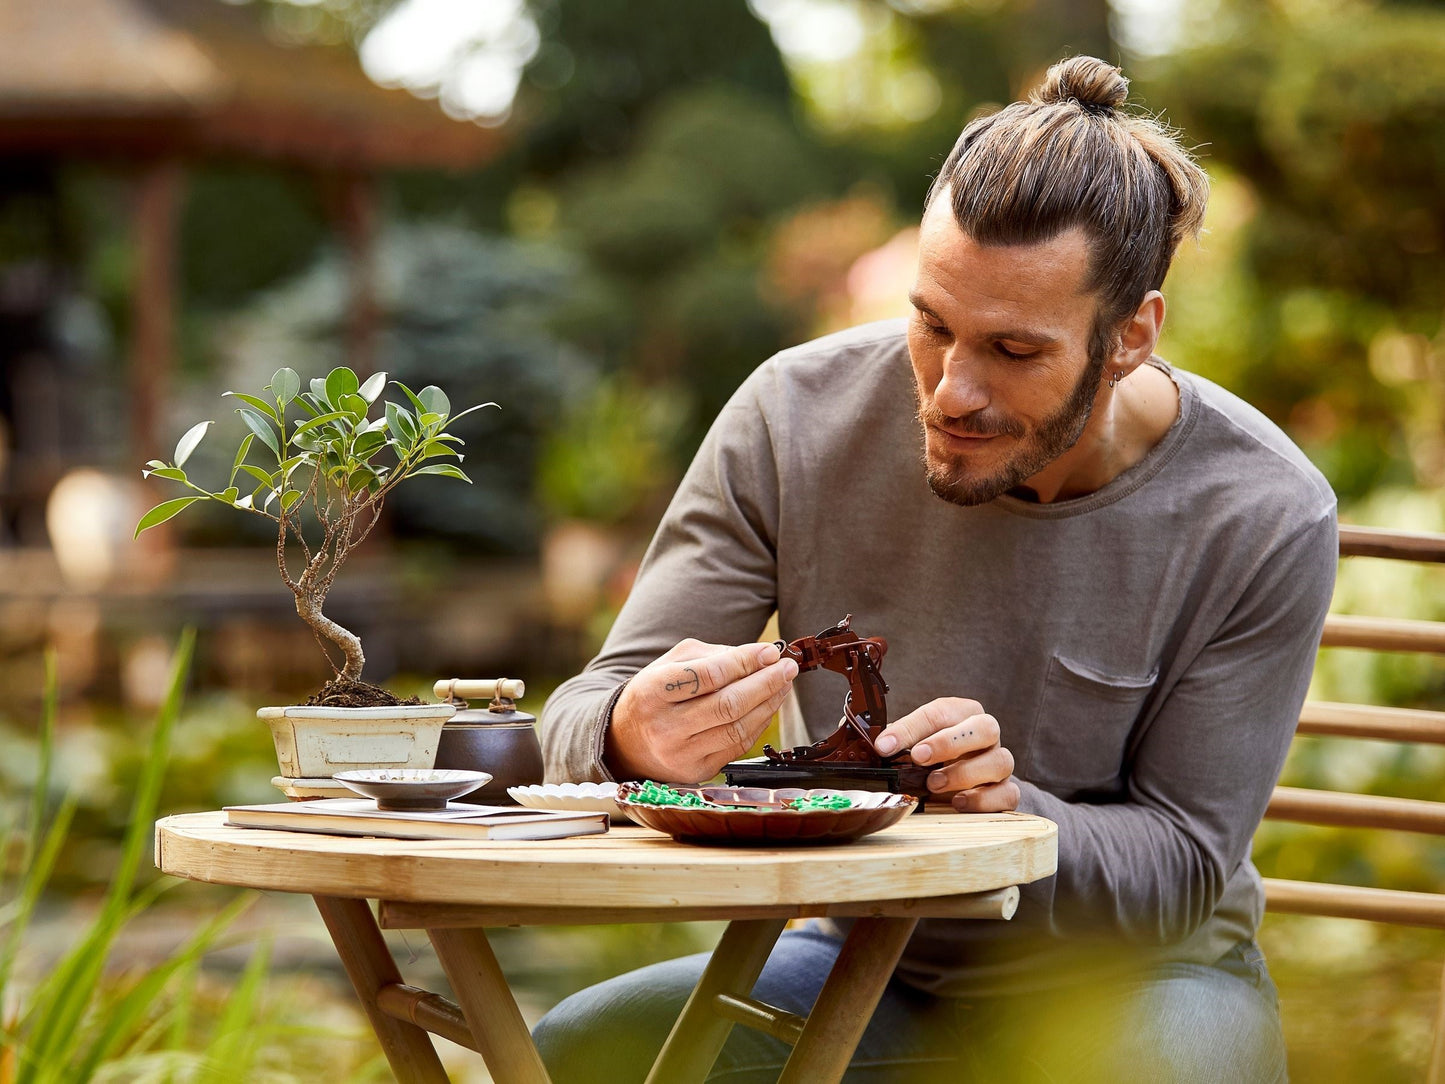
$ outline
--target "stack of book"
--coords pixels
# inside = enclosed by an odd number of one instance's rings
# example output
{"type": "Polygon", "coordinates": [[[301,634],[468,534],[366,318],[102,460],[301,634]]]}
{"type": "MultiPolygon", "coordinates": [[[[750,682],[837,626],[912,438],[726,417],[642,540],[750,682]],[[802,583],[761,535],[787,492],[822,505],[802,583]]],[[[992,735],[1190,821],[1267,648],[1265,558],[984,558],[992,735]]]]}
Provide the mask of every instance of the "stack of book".
{"type": "Polygon", "coordinates": [[[404,839],[527,840],[605,833],[610,825],[607,813],[546,810],[515,807],[482,806],[453,802],[437,810],[382,811],[372,799],[337,798],[298,802],[224,807],[228,824],[239,827],[273,829],[343,835],[387,837],[404,839]]]}

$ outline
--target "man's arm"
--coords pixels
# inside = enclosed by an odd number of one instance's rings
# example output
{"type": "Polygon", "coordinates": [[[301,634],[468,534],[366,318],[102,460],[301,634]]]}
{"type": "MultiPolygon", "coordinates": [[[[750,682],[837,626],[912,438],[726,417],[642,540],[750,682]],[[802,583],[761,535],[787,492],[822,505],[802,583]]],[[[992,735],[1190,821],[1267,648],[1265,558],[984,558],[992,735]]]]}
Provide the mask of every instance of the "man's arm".
{"type": "Polygon", "coordinates": [[[597,657],[579,675],[562,684],[543,707],[542,738],[548,781],[600,780],[614,777],[604,756],[608,722],[627,681],[693,636],[706,640],[713,646],[754,642],[776,605],[776,548],[779,486],[771,438],[758,401],[773,378],[771,364],[765,364],[742,386],[716,420],[688,470],[653,539],[632,590],[597,657]]]}
{"type": "Polygon", "coordinates": [[[1140,745],[1128,776],[1126,801],[1106,806],[1067,802],[1023,780],[1019,810],[1045,816],[1059,824],[1059,873],[1024,889],[1026,907],[1060,935],[1100,930],[1148,944],[1175,943],[1190,935],[1213,914],[1230,876],[1249,855],[1251,843],[1283,764],[1310,681],[1322,626],[1330,602],[1338,556],[1337,528],[1332,510],[1270,556],[1225,624],[1171,692],[1140,745]]]}

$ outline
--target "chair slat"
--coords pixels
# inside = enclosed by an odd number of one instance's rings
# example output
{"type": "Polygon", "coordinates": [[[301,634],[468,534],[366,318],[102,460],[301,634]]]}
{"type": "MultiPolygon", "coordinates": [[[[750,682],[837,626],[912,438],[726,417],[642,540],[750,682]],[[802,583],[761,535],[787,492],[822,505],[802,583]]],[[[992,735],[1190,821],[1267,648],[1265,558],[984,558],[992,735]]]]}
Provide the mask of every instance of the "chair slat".
{"type": "Polygon", "coordinates": [[[1321,643],[1321,647],[1349,647],[1388,651],[1445,653],[1445,623],[1417,620],[1331,614],[1326,617],[1321,643]]]}
{"type": "Polygon", "coordinates": [[[1314,701],[1309,701],[1301,709],[1297,733],[1321,736],[1361,738],[1405,742],[1421,742],[1445,744],[1445,712],[1314,701]]]}
{"type": "Polygon", "coordinates": [[[1445,929],[1445,897],[1437,894],[1265,878],[1266,909],[1271,912],[1353,918],[1397,924],[1445,929]]]}
{"type": "Polygon", "coordinates": [[[1368,527],[1341,525],[1339,529],[1339,545],[1341,557],[1360,556],[1391,558],[1422,562],[1445,563],[1445,536],[1368,527]]]}
{"type": "Polygon", "coordinates": [[[1267,807],[1266,818],[1319,825],[1403,830],[1445,835],[1445,804],[1415,799],[1353,794],[1277,786],[1267,807]]]}

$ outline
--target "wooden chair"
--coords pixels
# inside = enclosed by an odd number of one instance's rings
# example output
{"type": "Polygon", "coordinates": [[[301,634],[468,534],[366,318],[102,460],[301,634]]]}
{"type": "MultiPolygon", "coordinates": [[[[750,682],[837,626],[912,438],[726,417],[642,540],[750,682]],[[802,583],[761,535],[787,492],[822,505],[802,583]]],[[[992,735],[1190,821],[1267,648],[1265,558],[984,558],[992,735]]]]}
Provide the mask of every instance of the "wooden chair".
{"type": "MultiPolygon", "coordinates": [[[[1445,929],[1445,894],[1265,878],[1267,912],[1362,919],[1393,924],[1445,929]]],[[[1284,787],[1276,788],[1265,818],[1305,824],[1378,829],[1445,835],[1445,802],[1284,787]]],[[[1445,744],[1445,712],[1307,701],[1302,711],[1296,734],[1445,744]]],[[[1445,622],[1395,619],[1331,614],[1326,621],[1321,646],[1358,648],[1397,652],[1426,652],[1445,655],[1445,622]]],[[[1428,535],[1344,526],[1339,529],[1341,557],[1365,556],[1445,564],[1445,535],[1428,535]]],[[[1445,1084],[1445,979],[1444,975],[1427,1080],[1431,1084],[1445,1084]]]]}

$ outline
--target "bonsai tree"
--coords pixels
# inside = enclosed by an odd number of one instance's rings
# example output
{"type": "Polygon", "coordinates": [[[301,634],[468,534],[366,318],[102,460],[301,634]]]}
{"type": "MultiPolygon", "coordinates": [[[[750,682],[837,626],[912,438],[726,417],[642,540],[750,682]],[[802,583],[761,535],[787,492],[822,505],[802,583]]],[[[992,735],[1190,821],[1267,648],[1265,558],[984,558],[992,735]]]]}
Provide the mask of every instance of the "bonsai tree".
{"type": "Polygon", "coordinates": [[[297,613],[313,631],[335,675],[308,703],[344,706],[398,703],[389,692],[361,681],[365,659],[360,637],[323,614],[323,605],[341,567],[377,524],[387,495],[407,479],[431,474],[471,482],[461,468],[463,440],[447,429],[461,417],[496,403],[479,404],[453,416],[447,396],[434,385],[415,393],[398,381],[390,382],[406,396],[405,403],[382,399],[388,374],[378,372],[362,383],[351,369],[340,366],[302,392],[300,376],[290,368],[279,369],[265,389],[266,397],[226,391],[243,404],[236,409],[250,431],[239,443],[225,487],[215,492],[194,483],[183,468],[214,422],[207,420],[190,427],[177,443],[173,462],[149,461],[143,473],[179,483],[196,494],[170,499],[150,509],[137,524],[135,535],[169,520],[198,501],[215,501],[276,523],[276,560],[281,577],[294,596],[297,613]],[[258,440],[265,450],[263,467],[247,461],[258,440]],[[338,667],[327,644],[338,647],[342,661],[338,667]],[[244,473],[245,491],[234,483],[244,473]]]}

